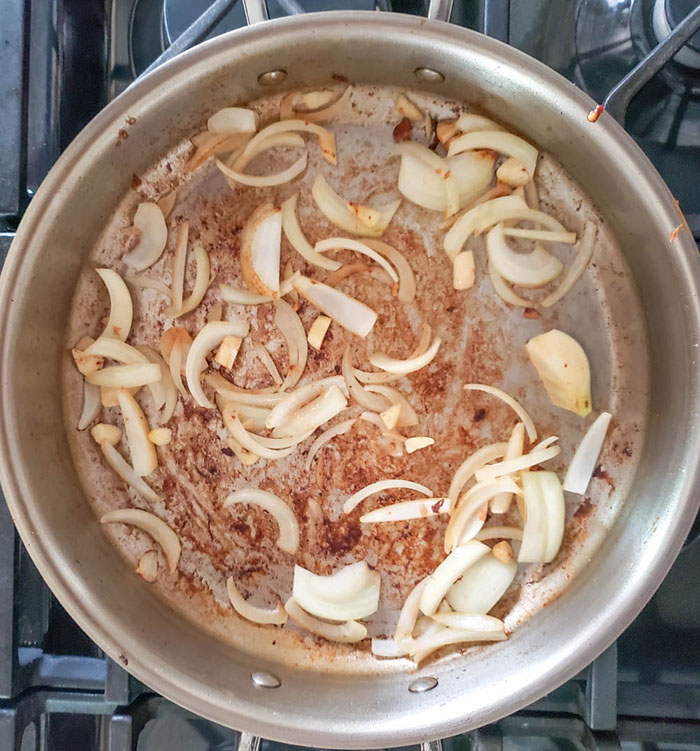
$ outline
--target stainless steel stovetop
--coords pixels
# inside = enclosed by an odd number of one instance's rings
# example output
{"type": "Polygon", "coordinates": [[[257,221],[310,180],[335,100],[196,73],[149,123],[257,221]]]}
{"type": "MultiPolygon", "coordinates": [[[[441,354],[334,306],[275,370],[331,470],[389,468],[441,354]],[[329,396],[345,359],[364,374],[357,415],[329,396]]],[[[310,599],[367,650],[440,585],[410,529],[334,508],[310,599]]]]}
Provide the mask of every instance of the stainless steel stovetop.
{"type": "MultiPolygon", "coordinates": [[[[0,0],[0,263],[4,260],[13,232],[32,195],[61,151],[96,112],[123,90],[207,10],[211,0],[0,0]]],[[[0,502],[0,751],[162,751],[220,751],[237,748],[238,734],[197,717],[154,694],[108,659],[76,626],[46,588],[17,537],[5,505],[0,502]]],[[[447,751],[549,751],[566,750],[683,751],[700,748],[700,524],[698,520],[670,574],[648,606],[624,634],[584,672],[526,710],[484,728],[442,742],[447,751]]],[[[486,32],[528,52],[564,74],[599,101],[697,6],[696,0],[456,0],[451,21],[486,32]]],[[[651,77],[649,64],[639,69],[608,104],[651,158],[679,200],[697,240],[700,235],[700,31],[651,77]],[[645,82],[628,104],[626,95],[641,81],[645,82]]],[[[269,0],[270,16],[333,8],[425,13],[421,0],[269,0]]],[[[207,36],[244,25],[244,16],[240,2],[204,30],[207,36]]],[[[280,751],[289,748],[263,740],[264,751],[280,751]]]]}

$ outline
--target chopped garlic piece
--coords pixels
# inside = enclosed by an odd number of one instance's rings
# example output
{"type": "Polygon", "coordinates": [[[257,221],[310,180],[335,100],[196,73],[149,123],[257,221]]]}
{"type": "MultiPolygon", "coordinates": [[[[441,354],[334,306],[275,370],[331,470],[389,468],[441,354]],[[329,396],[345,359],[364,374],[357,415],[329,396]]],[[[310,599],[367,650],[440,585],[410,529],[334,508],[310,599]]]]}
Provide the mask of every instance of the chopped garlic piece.
{"type": "Polygon", "coordinates": [[[227,336],[222,341],[217,351],[214,359],[219,364],[228,369],[232,369],[242,342],[242,338],[235,336],[227,336]]]}
{"type": "Polygon", "coordinates": [[[324,339],[330,325],[332,319],[324,315],[319,315],[312,324],[307,336],[308,343],[316,350],[320,350],[324,339]]]}
{"type": "Polygon", "coordinates": [[[475,267],[473,253],[472,251],[462,251],[456,256],[453,263],[453,285],[456,290],[465,290],[471,288],[475,281],[475,267]]]}
{"type": "Polygon", "coordinates": [[[406,439],[405,444],[405,449],[408,454],[410,454],[416,451],[434,444],[435,442],[433,438],[425,436],[419,436],[406,439]]]}
{"type": "Polygon", "coordinates": [[[91,430],[91,435],[97,444],[101,445],[104,441],[114,446],[120,441],[122,434],[121,429],[115,425],[104,423],[97,423],[91,430]]]}
{"type": "Polygon", "coordinates": [[[163,446],[168,444],[172,438],[172,431],[168,428],[160,428],[152,429],[148,434],[149,441],[158,446],[163,446]]]}
{"type": "Polygon", "coordinates": [[[393,430],[396,426],[399,420],[401,412],[401,403],[394,403],[389,408],[379,414],[381,418],[388,430],[393,430]]]}

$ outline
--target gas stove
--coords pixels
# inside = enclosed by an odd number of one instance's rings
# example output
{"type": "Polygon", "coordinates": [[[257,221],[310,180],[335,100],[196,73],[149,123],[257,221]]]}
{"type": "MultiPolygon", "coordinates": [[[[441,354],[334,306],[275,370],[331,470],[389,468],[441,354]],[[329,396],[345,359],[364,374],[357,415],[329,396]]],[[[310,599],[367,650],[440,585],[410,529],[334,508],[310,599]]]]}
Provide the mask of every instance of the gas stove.
{"type": "MultiPolygon", "coordinates": [[[[0,250],[3,261],[18,221],[46,172],[69,142],[95,114],[165,54],[245,24],[243,3],[205,0],[0,0],[0,250]]],[[[700,32],[686,34],[683,19],[699,7],[697,0],[456,0],[451,22],[485,32],[529,53],[562,73],[609,109],[647,153],[677,197],[697,240],[700,228],[700,32]],[[658,43],[683,33],[690,38],[679,48],[659,54],[658,43]]],[[[105,656],[77,627],[44,585],[16,534],[5,505],[0,502],[0,749],[138,751],[236,749],[240,734],[204,720],[158,696],[105,656]]],[[[554,751],[560,749],[646,751],[700,749],[700,524],[697,520],[679,557],[655,597],[621,638],[579,675],[527,709],[482,729],[441,742],[448,751],[554,751]]],[[[426,13],[422,0],[346,0],[336,5],[325,0],[268,0],[270,17],[333,8],[426,13]]],[[[290,747],[262,740],[264,751],[282,751],[290,747]]]]}

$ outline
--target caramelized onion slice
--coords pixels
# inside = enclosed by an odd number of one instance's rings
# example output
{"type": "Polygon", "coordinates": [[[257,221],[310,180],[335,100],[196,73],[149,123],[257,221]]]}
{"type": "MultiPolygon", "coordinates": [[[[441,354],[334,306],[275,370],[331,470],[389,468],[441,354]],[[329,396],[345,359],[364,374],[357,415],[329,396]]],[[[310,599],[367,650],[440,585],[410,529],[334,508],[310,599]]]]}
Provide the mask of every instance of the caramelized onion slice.
{"type": "Polygon", "coordinates": [[[297,215],[298,192],[282,203],[282,228],[286,237],[294,249],[306,260],[312,264],[334,272],[342,266],[339,262],[328,258],[315,251],[302,232],[297,215]]]}
{"type": "Polygon", "coordinates": [[[107,323],[101,336],[118,339],[125,342],[131,330],[133,315],[133,306],[131,296],[127,286],[119,274],[110,268],[101,268],[95,270],[106,286],[110,300],[110,311],[107,323]]]}
{"type": "Polygon", "coordinates": [[[139,241],[133,249],[122,257],[122,261],[136,271],[141,271],[152,265],[159,259],[165,248],[167,241],[167,227],[163,213],[159,206],[153,202],[139,203],[134,217],[133,226],[139,233],[139,241]]]}
{"type": "Polygon", "coordinates": [[[366,256],[373,260],[383,268],[394,282],[398,282],[399,278],[393,267],[388,263],[384,257],[365,243],[350,238],[334,237],[317,242],[313,250],[320,254],[332,250],[348,250],[356,252],[366,256]]]}
{"type": "Polygon", "coordinates": [[[432,497],[432,491],[425,486],[419,483],[411,481],[399,479],[392,479],[390,480],[383,480],[372,483],[359,490],[345,500],[343,507],[343,513],[348,514],[365,499],[370,496],[387,490],[402,489],[407,489],[414,490],[428,497],[432,497]]]}
{"type": "Polygon", "coordinates": [[[442,341],[439,337],[436,337],[428,350],[421,355],[403,360],[391,357],[383,353],[374,353],[369,356],[370,363],[374,366],[389,373],[403,375],[414,372],[426,366],[433,360],[437,353],[442,341]]]}
{"type": "Polygon", "coordinates": [[[260,608],[253,605],[242,596],[236,586],[233,577],[228,577],[226,581],[227,591],[231,604],[235,611],[244,618],[252,622],[260,624],[266,624],[283,625],[287,620],[287,614],[280,602],[275,609],[260,608]]]}
{"type": "Polygon", "coordinates": [[[116,394],[122,414],[133,467],[137,475],[144,476],[155,470],[158,464],[155,446],[149,439],[149,426],[141,408],[132,395],[121,387],[116,394]]]}
{"type": "Polygon", "coordinates": [[[308,159],[308,155],[305,151],[294,163],[285,169],[277,173],[263,176],[253,175],[235,171],[219,160],[216,160],[216,165],[223,175],[229,179],[247,186],[256,187],[271,187],[283,184],[291,181],[306,169],[308,159]]]}
{"type": "Polygon", "coordinates": [[[335,138],[332,132],[316,124],[300,119],[295,119],[276,122],[264,128],[255,135],[248,143],[234,166],[240,170],[239,163],[245,163],[249,156],[259,148],[259,144],[270,136],[279,133],[291,131],[298,131],[309,132],[317,136],[320,149],[326,161],[333,165],[337,165],[335,138]]]}
{"type": "Polygon", "coordinates": [[[249,488],[236,491],[228,495],[223,504],[226,509],[234,505],[242,503],[256,505],[271,514],[275,519],[279,528],[278,546],[286,552],[293,554],[297,552],[299,545],[299,528],[294,513],[287,503],[273,493],[255,488],[249,488]]]}
{"type": "Polygon", "coordinates": [[[317,437],[309,449],[306,459],[305,467],[307,472],[310,471],[312,462],[317,452],[327,443],[335,437],[347,433],[357,421],[354,417],[353,419],[345,420],[335,425],[328,428],[317,437]]]}
{"type": "Polygon", "coordinates": [[[310,122],[318,122],[330,119],[342,108],[349,99],[352,92],[352,86],[347,86],[338,93],[327,91],[310,92],[306,94],[302,93],[301,97],[306,109],[296,111],[294,104],[299,92],[293,92],[285,97],[280,106],[280,120],[284,120],[301,117],[310,122]],[[331,94],[330,102],[319,108],[318,103],[331,94]]]}
{"type": "Polygon", "coordinates": [[[417,500],[405,501],[376,509],[364,515],[360,519],[361,523],[393,522],[427,518],[435,515],[449,513],[449,499],[443,498],[429,498],[417,500]]]}
{"type": "Polygon", "coordinates": [[[472,384],[465,384],[463,388],[468,391],[481,391],[497,397],[507,404],[518,416],[524,425],[530,441],[535,441],[537,437],[537,432],[533,420],[527,412],[518,401],[502,390],[495,387],[484,384],[470,383],[472,384]]]}
{"type": "Polygon", "coordinates": [[[484,130],[480,131],[473,131],[456,137],[449,143],[448,155],[452,156],[468,150],[481,149],[490,149],[517,159],[524,165],[530,177],[534,176],[537,162],[538,152],[535,147],[513,134],[498,130],[484,130]]]}
{"type": "Polygon", "coordinates": [[[170,573],[174,572],[177,568],[181,552],[181,544],[176,534],[163,520],[151,513],[140,509],[118,509],[103,515],[100,519],[100,524],[121,523],[135,526],[148,534],[161,546],[167,559],[170,573]]]}
{"type": "Polygon", "coordinates": [[[331,624],[313,617],[304,611],[294,598],[289,598],[285,604],[285,609],[291,619],[298,625],[307,630],[330,641],[342,643],[356,643],[367,637],[367,628],[362,624],[353,620],[338,624],[331,624]]]}
{"type": "Polygon", "coordinates": [[[240,256],[243,276],[248,287],[253,292],[275,298],[279,296],[279,275],[282,220],[280,209],[268,203],[259,205],[243,226],[240,256]]]}

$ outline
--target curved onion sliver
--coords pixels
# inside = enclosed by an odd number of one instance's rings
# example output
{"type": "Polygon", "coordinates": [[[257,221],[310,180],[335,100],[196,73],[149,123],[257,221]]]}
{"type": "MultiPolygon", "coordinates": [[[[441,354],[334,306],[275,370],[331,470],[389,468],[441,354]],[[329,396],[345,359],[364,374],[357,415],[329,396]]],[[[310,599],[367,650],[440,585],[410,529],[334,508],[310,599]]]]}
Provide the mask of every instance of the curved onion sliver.
{"type": "Polygon", "coordinates": [[[89,345],[84,351],[85,354],[93,355],[117,361],[124,364],[130,364],[145,363],[149,361],[147,357],[136,348],[120,340],[102,336],[89,345]]]}
{"type": "Polygon", "coordinates": [[[251,153],[257,153],[260,143],[270,136],[279,133],[291,131],[302,131],[312,133],[318,137],[319,146],[324,157],[330,164],[337,165],[335,138],[332,132],[316,124],[299,119],[276,122],[262,129],[250,140],[239,157],[234,164],[234,169],[241,170],[240,164],[246,164],[251,153]]]}
{"type": "Polygon", "coordinates": [[[543,471],[524,471],[521,475],[523,486],[523,498],[525,509],[525,524],[523,532],[523,538],[517,561],[521,563],[538,562],[550,563],[556,556],[562,543],[565,521],[565,504],[562,488],[556,473],[543,471]]]}
{"type": "Polygon", "coordinates": [[[268,459],[279,459],[287,456],[295,450],[296,446],[292,446],[284,449],[279,449],[269,448],[261,443],[256,436],[248,432],[242,424],[236,412],[234,403],[229,402],[223,406],[222,415],[225,425],[233,437],[243,448],[260,457],[268,459]]]}
{"type": "Polygon", "coordinates": [[[131,487],[149,501],[154,503],[162,500],[158,494],[139,476],[136,474],[131,466],[121,455],[114,446],[105,441],[99,445],[107,462],[114,471],[131,487]]]}
{"type": "Polygon", "coordinates": [[[455,125],[456,129],[463,133],[478,131],[488,131],[486,130],[498,131],[505,130],[492,120],[484,116],[471,113],[463,113],[456,121],[455,125]]]}
{"type": "Polygon", "coordinates": [[[308,435],[323,424],[331,420],[347,408],[347,399],[337,386],[333,386],[324,390],[316,398],[299,409],[286,421],[274,428],[272,434],[273,438],[282,438],[304,434],[308,435]]]}
{"type": "Polygon", "coordinates": [[[266,428],[273,429],[286,423],[292,415],[305,405],[310,403],[325,391],[332,387],[345,388],[343,376],[331,376],[305,385],[291,393],[282,395],[280,400],[274,405],[266,420],[266,428]]]}
{"type": "Polygon", "coordinates": [[[374,353],[369,356],[370,363],[374,366],[389,373],[403,375],[414,372],[428,365],[435,357],[441,344],[441,339],[437,336],[428,350],[421,355],[404,360],[393,358],[383,353],[374,353]]]}
{"type": "Polygon", "coordinates": [[[110,300],[110,311],[107,323],[101,336],[119,339],[124,342],[130,333],[133,316],[133,303],[127,285],[118,273],[108,268],[95,269],[106,286],[110,300]]]}
{"type": "Polygon", "coordinates": [[[125,273],[124,277],[125,281],[137,287],[156,290],[170,299],[171,293],[171,288],[159,279],[154,279],[149,277],[144,274],[133,274],[125,273]]]}
{"type": "Polygon", "coordinates": [[[280,386],[283,382],[276,365],[264,343],[256,339],[252,340],[253,347],[257,355],[276,384],[280,386]]]}
{"type": "Polygon", "coordinates": [[[285,235],[292,246],[305,260],[312,264],[331,271],[335,271],[341,267],[340,262],[328,258],[316,252],[304,235],[298,220],[297,212],[298,192],[282,203],[282,227],[285,235]]]}
{"type": "Polygon", "coordinates": [[[236,586],[233,577],[228,577],[226,581],[227,592],[232,606],[236,612],[244,618],[252,622],[260,624],[266,624],[283,625],[287,620],[287,614],[280,602],[275,609],[260,608],[253,605],[242,596],[236,586]]]}
{"type": "Polygon", "coordinates": [[[218,169],[229,179],[247,186],[256,187],[270,187],[280,185],[289,182],[303,172],[307,165],[308,155],[306,151],[294,163],[287,168],[275,174],[262,176],[250,175],[240,172],[235,171],[219,160],[215,162],[218,169]]]}
{"type": "Polygon", "coordinates": [[[440,603],[450,588],[465,571],[483,556],[490,553],[490,549],[485,544],[472,540],[457,548],[450,553],[427,578],[425,586],[420,597],[419,608],[426,615],[433,615],[437,610],[440,603]]]}
{"type": "Polygon", "coordinates": [[[253,110],[245,108],[235,107],[226,107],[219,110],[210,116],[207,122],[207,131],[217,133],[254,133],[257,129],[257,113],[253,110]]]}
{"type": "Polygon", "coordinates": [[[394,479],[390,480],[383,480],[372,483],[359,490],[346,499],[343,506],[343,513],[348,514],[365,499],[370,496],[387,490],[400,489],[407,489],[414,490],[428,497],[432,497],[433,493],[430,489],[420,483],[399,479],[394,479]]]}
{"type": "Polygon", "coordinates": [[[513,409],[524,425],[530,441],[533,442],[537,439],[537,432],[533,420],[519,402],[505,392],[495,387],[484,384],[471,383],[464,385],[464,389],[469,391],[474,390],[490,394],[500,399],[513,409]]]}
{"type": "Polygon", "coordinates": [[[413,589],[405,600],[398,618],[394,638],[397,645],[408,653],[412,648],[414,642],[413,633],[420,610],[419,606],[421,598],[427,584],[427,578],[419,582],[413,589]]]}
{"type": "Polygon", "coordinates": [[[279,528],[279,537],[277,543],[280,548],[286,552],[293,554],[297,552],[299,544],[299,528],[293,511],[282,499],[270,492],[253,488],[248,488],[236,491],[228,495],[223,504],[226,509],[240,503],[256,505],[271,514],[275,519],[279,528]]]}
{"type": "Polygon", "coordinates": [[[408,155],[421,161],[430,167],[433,171],[442,181],[442,189],[445,195],[445,215],[450,216],[456,213],[460,207],[460,199],[458,187],[447,161],[425,146],[411,141],[396,143],[391,154],[408,155]]]}
{"type": "Polygon", "coordinates": [[[479,449],[472,454],[462,463],[453,476],[448,493],[448,497],[451,502],[451,507],[454,507],[458,497],[464,487],[477,469],[494,460],[503,457],[508,445],[506,442],[490,444],[479,449]]]}
{"type": "Polygon", "coordinates": [[[161,378],[160,367],[152,363],[142,363],[113,366],[109,366],[95,372],[86,377],[86,381],[99,386],[114,388],[134,388],[158,382],[161,378]]]}
{"type": "Polygon", "coordinates": [[[188,298],[184,300],[179,310],[177,310],[173,307],[166,309],[165,314],[176,318],[192,311],[200,304],[206,293],[211,282],[210,277],[210,261],[208,253],[199,242],[194,247],[194,251],[196,266],[196,273],[194,285],[191,293],[188,298]]]}
{"type": "Polygon", "coordinates": [[[510,304],[526,308],[532,306],[531,302],[517,294],[505,281],[489,262],[488,267],[489,276],[494,290],[503,301],[510,304]]]}
{"type": "Polygon", "coordinates": [[[303,325],[298,315],[286,301],[279,299],[275,301],[275,324],[281,331],[287,345],[289,364],[287,375],[280,388],[281,391],[294,387],[301,377],[306,366],[308,355],[308,343],[303,325]]]}
{"type": "Polygon", "coordinates": [[[372,259],[383,268],[394,282],[399,282],[398,274],[382,255],[364,243],[350,238],[334,237],[317,242],[314,247],[314,251],[320,254],[334,249],[355,251],[372,259]]]}
{"type": "Polygon", "coordinates": [[[207,323],[200,331],[192,342],[187,356],[185,371],[188,386],[193,397],[200,406],[213,409],[215,405],[211,401],[205,394],[200,383],[200,376],[206,365],[206,357],[209,352],[220,344],[226,336],[246,337],[248,333],[248,324],[240,320],[233,321],[220,321],[207,323]]]}
{"type": "Polygon", "coordinates": [[[566,272],[558,287],[540,302],[542,307],[550,307],[560,300],[572,288],[587,266],[593,254],[597,231],[595,225],[591,222],[587,222],[584,228],[583,234],[579,248],[573,261],[566,272]]]}
{"type": "Polygon", "coordinates": [[[242,289],[232,287],[228,285],[221,285],[220,290],[221,297],[223,301],[229,304],[250,305],[257,305],[272,302],[272,296],[262,295],[242,289]]]}
{"type": "Polygon", "coordinates": [[[503,539],[522,540],[523,532],[521,528],[509,526],[491,526],[482,528],[473,538],[482,541],[493,539],[503,539]]]}
{"type": "Polygon", "coordinates": [[[254,292],[276,298],[280,295],[279,275],[281,236],[281,211],[269,203],[258,206],[245,223],[242,231],[240,257],[243,277],[249,289],[254,292]]]}
{"type": "Polygon", "coordinates": [[[85,430],[97,417],[101,409],[100,390],[97,386],[84,380],[83,389],[83,404],[77,427],[78,430],[85,430]]]}
{"type": "Polygon", "coordinates": [[[150,583],[156,581],[158,568],[158,553],[154,550],[149,550],[140,557],[136,571],[144,580],[150,583]]]}
{"type": "Polygon", "coordinates": [[[184,282],[186,266],[188,238],[189,234],[189,222],[182,222],[179,227],[177,240],[173,256],[173,265],[171,285],[171,308],[178,312],[182,307],[184,291],[184,282]]]}
{"type": "MultiPolygon", "coordinates": [[[[505,562],[499,560],[491,553],[483,557],[467,570],[457,582],[447,592],[446,599],[450,606],[456,610],[458,614],[486,614],[499,601],[510,585],[517,571],[517,563],[513,560],[505,562]]],[[[454,625],[440,618],[439,620],[447,625],[454,625]]]]}
{"type": "MultiPolygon", "coordinates": [[[[294,104],[299,92],[293,92],[285,97],[280,104],[280,120],[286,120],[297,117],[301,117],[310,122],[317,122],[330,119],[346,102],[349,98],[352,92],[352,86],[347,86],[334,100],[320,108],[313,108],[306,110],[298,110],[294,109],[294,104]]],[[[310,95],[301,93],[302,101],[306,102],[306,98],[310,95]]],[[[312,94],[321,92],[311,92],[312,94]]]]}
{"type": "Polygon", "coordinates": [[[400,502],[376,509],[360,517],[360,523],[392,522],[427,518],[435,515],[449,512],[448,498],[430,498],[400,502]]]}
{"type": "Polygon", "coordinates": [[[489,231],[486,237],[486,246],[490,265],[495,269],[502,278],[511,283],[526,288],[535,288],[544,286],[555,279],[561,273],[563,266],[560,260],[555,256],[549,253],[540,245],[536,244],[534,249],[527,253],[522,253],[512,250],[505,239],[503,224],[499,223],[489,231]]]}
{"type": "Polygon", "coordinates": [[[535,147],[513,134],[498,130],[483,130],[465,133],[453,139],[449,144],[448,155],[452,156],[468,150],[481,149],[490,149],[517,159],[525,166],[530,177],[534,175],[537,163],[538,151],[535,147]]]}
{"type": "Polygon", "coordinates": [[[141,408],[133,396],[125,388],[120,388],[117,393],[117,397],[123,418],[126,436],[131,456],[133,468],[137,475],[144,476],[155,470],[158,464],[155,446],[149,439],[149,426],[141,408]]]}
{"type": "Polygon", "coordinates": [[[400,647],[392,637],[392,639],[372,638],[371,643],[371,651],[374,656],[384,658],[399,658],[407,655],[407,652],[400,647]]]}
{"type": "Polygon", "coordinates": [[[492,480],[528,469],[535,465],[540,464],[553,458],[559,454],[561,450],[560,446],[553,445],[538,449],[534,449],[528,453],[509,460],[505,460],[483,467],[476,471],[475,475],[478,482],[492,480]]]}
{"type": "Polygon", "coordinates": [[[210,373],[205,375],[204,381],[218,393],[226,399],[248,405],[271,408],[287,395],[271,391],[267,389],[257,390],[251,390],[238,387],[233,384],[218,373],[210,373]]]}
{"type": "Polygon", "coordinates": [[[159,259],[165,248],[167,241],[167,227],[163,213],[159,206],[153,202],[140,203],[134,215],[133,226],[141,234],[138,243],[131,251],[122,257],[122,261],[136,271],[142,271],[152,265],[159,259]]]}
{"type": "Polygon", "coordinates": [[[362,386],[354,375],[351,357],[350,345],[348,345],[345,350],[342,360],[341,372],[344,379],[350,396],[359,404],[367,409],[377,412],[381,412],[387,408],[387,400],[383,395],[370,393],[362,386]]]}
{"type": "Polygon", "coordinates": [[[612,417],[610,413],[604,411],[590,426],[576,450],[565,477],[563,489],[567,491],[583,495],[588,487],[612,417]]]}
{"type": "MultiPolygon", "coordinates": [[[[505,461],[517,458],[523,454],[524,436],[524,425],[519,421],[513,429],[503,457],[505,461]]],[[[506,513],[512,500],[512,494],[504,493],[494,497],[491,502],[491,513],[498,514],[506,513]]]]}
{"type": "Polygon", "coordinates": [[[313,459],[319,450],[334,437],[347,433],[356,422],[356,418],[343,421],[335,425],[330,427],[318,436],[312,444],[307,454],[305,467],[307,472],[310,470],[313,459]]]}
{"type": "Polygon", "coordinates": [[[402,253],[392,246],[380,240],[373,238],[364,238],[363,243],[387,258],[395,267],[398,273],[399,279],[399,283],[398,298],[400,302],[410,303],[414,301],[416,290],[416,283],[414,274],[408,262],[405,258],[402,253]]]}
{"type": "Polygon", "coordinates": [[[161,368],[161,380],[156,384],[151,384],[149,387],[152,393],[156,409],[163,407],[162,413],[160,419],[161,424],[166,423],[170,420],[176,407],[178,391],[172,378],[168,365],[162,357],[156,351],[149,347],[144,345],[138,349],[146,356],[150,362],[158,364],[161,368]],[[162,397],[162,403],[159,401],[162,397]]]}
{"type": "Polygon", "coordinates": [[[338,624],[331,624],[317,619],[305,612],[293,598],[289,598],[285,604],[285,609],[291,619],[300,626],[313,633],[331,641],[343,643],[353,643],[358,642],[367,637],[367,628],[362,624],[353,620],[338,624]]]}
{"type": "Polygon", "coordinates": [[[129,524],[139,528],[151,536],[162,548],[168,562],[170,574],[177,569],[181,551],[181,544],[176,534],[163,520],[151,513],[140,509],[118,509],[103,515],[100,519],[100,524],[115,523],[129,524]]]}

